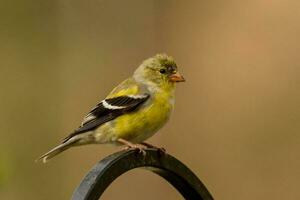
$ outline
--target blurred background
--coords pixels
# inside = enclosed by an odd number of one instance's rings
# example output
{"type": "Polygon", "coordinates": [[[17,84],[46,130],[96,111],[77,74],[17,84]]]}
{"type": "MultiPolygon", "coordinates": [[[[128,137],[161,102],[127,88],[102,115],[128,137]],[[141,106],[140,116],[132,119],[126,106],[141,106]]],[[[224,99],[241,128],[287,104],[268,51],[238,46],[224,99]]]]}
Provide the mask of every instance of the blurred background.
{"type": "MultiPolygon", "coordinates": [[[[55,0],[49,1],[27,0],[2,0],[0,4],[0,137],[0,199],[7,200],[26,199],[69,199],[72,193],[84,176],[97,161],[120,149],[111,146],[93,145],[71,149],[44,165],[33,161],[54,146],[79,125],[84,115],[115,86],[130,75],[143,59],[164,51],[174,57],[188,82],[178,85],[175,111],[169,123],[148,141],[164,148],[191,168],[205,184],[216,199],[229,200],[271,199],[276,200],[286,199],[293,200],[300,199],[300,63],[300,0],[259,0],[245,1],[231,0],[221,1],[125,0],[55,0]]],[[[143,170],[134,170],[118,178],[105,193],[102,199],[182,199],[175,189],[159,177],[143,170]]]]}

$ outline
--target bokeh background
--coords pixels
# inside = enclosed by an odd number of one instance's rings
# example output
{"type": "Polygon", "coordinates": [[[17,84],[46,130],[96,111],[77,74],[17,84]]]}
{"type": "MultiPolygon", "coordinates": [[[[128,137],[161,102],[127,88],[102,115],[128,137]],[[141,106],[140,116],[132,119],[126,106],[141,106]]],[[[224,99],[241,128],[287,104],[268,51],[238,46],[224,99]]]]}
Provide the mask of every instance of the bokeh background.
{"type": "MultiPolygon", "coordinates": [[[[160,52],[166,52],[175,58],[187,82],[178,86],[175,111],[169,123],[156,135],[148,141],[164,148],[188,165],[202,180],[215,198],[224,200],[281,199],[295,200],[300,199],[300,55],[300,0],[260,0],[242,1],[234,0],[200,1],[150,0],[146,1],[134,0],[55,0],[49,1],[27,0],[2,0],[0,4],[0,144],[0,199],[6,200],[29,199],[69,199],[74,189],[89,170],[97,161],[119,149],[115,147],[94,145],[71,149],[45,165],[33,162],[36,158],[55,145],[70,132],[79,125],[83,116],[116,85],[131,74],[144,59],[160,52]]],[[[134,170],[117,179],[104,194],[103,199],[183,199],[175,190],[158,176],[142,170],[134,170]]]]}

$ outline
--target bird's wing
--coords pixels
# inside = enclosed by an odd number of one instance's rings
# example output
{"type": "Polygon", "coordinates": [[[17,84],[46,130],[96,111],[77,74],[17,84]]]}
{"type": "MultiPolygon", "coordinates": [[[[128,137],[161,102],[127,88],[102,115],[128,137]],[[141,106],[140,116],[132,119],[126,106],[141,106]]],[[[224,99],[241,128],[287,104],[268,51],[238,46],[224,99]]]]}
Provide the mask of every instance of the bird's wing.
{"type": "Polygon", "coordinates": [[[95,129],[101,125],[118,117],[119,116],[132,111],[134,110],[147,100],[150,96],[149,94],[144,94],[140,95],[126,95],[109,98],[106,98],[106,99],[102,101],[85,116],[82,123],[80,127],[63,140],[63,142],[65,142],[74,136],[84,132],[90,131],[95,129]]]}

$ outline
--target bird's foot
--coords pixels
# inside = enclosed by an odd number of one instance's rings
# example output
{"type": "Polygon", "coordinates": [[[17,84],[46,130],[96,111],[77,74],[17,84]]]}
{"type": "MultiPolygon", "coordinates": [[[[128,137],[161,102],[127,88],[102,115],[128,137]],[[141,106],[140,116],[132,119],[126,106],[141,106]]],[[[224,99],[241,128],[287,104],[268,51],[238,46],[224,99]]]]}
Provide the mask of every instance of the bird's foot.
{"type": "Polygon", "coordinates": [[[151,148],[155,149],[161,153],[162,154],[166,154],[166,149],[162,147],[158,147],[148,143],[144,142],[141,143],[141,144],[149,148],[151,148]]]}
{"type": "Polygon", "coordinates": [[[130,145],[126,145],[128,146],[124,147],[124,150],[138,150],[138,152],[143,154],[144,156],[146,155],[146,151],[145,151],[148,147],[141,144],[134,144],[130,145]]]}
{"type": "Polygon", "coordinates": [[[122,149],[127,150],[138,150],[138,152],[143,154],[144,156],[146,155],[146,151],[145,151],[148,147],[146,145],[140,144],[135,144],[123,139],[118,139],[118,142],[123,143],[121,144],[127,145],[122,149]]]}

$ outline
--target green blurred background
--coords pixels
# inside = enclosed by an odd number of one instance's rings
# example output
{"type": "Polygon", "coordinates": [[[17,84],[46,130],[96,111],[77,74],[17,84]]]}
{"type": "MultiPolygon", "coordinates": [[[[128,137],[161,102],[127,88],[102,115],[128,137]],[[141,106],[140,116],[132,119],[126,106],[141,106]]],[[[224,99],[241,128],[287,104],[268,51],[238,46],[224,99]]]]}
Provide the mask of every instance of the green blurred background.
{"type": "MultiPolygon", "coordinates": [[[[160,52],[166,52],[175,58],[187,82],[178,86],[175,111],[169,123],[156,135],[148,141],[163,147],[189,166],[203,181],[216,199],[224,200],[281,199],[295,200],[300,198],[300,62],[300,0],[255,0],[249,1],[227,0],[220,1],[130,0],[53,0],[49,1],[27,0],[2,0],[0,4],[0,128],[0,200],[31,199],[51,200],[56,199],[69,199],[74,189],[89,170],[97,161],[119,149],[115,147],[94,145],[71,149],[45,165],[33,161],[53,146],[80,124],[82,117],[117,84],[130,75],[143,59],[160,52]]],[[[183,199],[168,183],[156,175],[140,170],[134,170],[117,179],[104,194],[103,199],[183,199]]]]}

